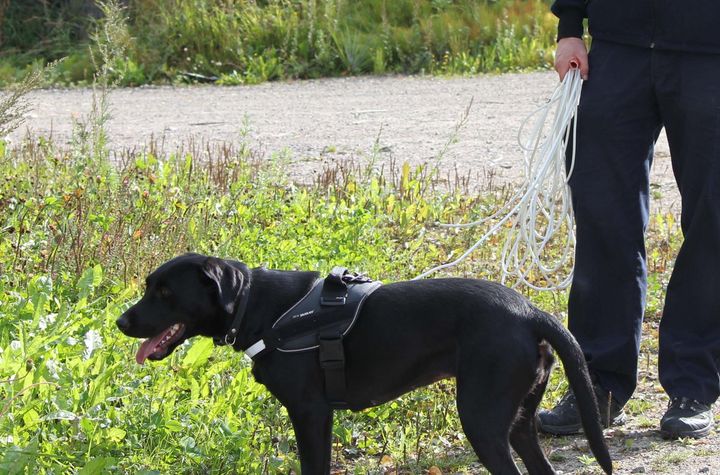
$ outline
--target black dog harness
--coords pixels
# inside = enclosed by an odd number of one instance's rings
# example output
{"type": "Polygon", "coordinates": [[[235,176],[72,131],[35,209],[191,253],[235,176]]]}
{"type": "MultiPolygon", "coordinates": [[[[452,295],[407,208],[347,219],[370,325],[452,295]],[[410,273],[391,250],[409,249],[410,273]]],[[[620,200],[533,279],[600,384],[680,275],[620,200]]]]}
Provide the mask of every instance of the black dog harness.
{"type": "MultiPolygon", "coordinates": [[[[317,348],[319,352],[319,361],[325,377],[325,392],[330,404],[335,407],[345,407],[345,361],[343,338],[353,328],[365,299],[382,284],[366,277],[353,273],[342,267],[335,267],[325,279],[317,279],[305,296],[279,317],[261,339],[243,351],[254,360],[273,350],[289,353],[313,350],[317,348]]],[[[229,332],[224,339],[226,344],[233,344],[247,300],[247,295],[241,295],[238,309],[235,320],[229,332]]]]}

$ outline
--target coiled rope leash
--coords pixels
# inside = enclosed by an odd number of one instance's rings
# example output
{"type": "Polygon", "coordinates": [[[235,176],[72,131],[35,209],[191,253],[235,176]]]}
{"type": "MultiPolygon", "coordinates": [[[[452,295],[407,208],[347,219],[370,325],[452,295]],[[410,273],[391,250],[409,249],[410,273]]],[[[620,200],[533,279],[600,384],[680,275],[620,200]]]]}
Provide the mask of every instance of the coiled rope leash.
{"type": "Polygon", "coordinates": [[[501,259],[502,283],[509,279],[514,280],[513,288],[520,284],[536,290],[553,290],[566,288],[572,280],[572,268],[566,276],[556,275],[572,261],[575,241],[570,191],[567,185],[574,167],[575,155],[577,108],[580,96],[582,83],[579,69],[573,66],[553,93],[548,102],[528,116],[523,122],[518,132],[518,141],[524,153],[526,180],[517,192],[497,211],[489,217],[465,224],[439,224],[444,228],[471,228],[502,216],[492,227],[469,248],[455,260],[435,267],[417,276],[413,280],[421,279],[437,271],[455,266],[465,259],[486,240],[511,221],[504,244],[501,259]],[[566,232],[557,257],[548,258],[545,252],[552,239],[564,225],[566,232]],[[566,150],[570,139],[573,145],[569,166],[566,170],[566,150]],[[534,120],[533,125],[526,140],[522,137],[527,124],[534,120]],[[537,276],[546,282],[543,286],[533,283],[538,281],[537,276]],[[547,125],[552,112],[552,121],[546,133],[547,125]]]}

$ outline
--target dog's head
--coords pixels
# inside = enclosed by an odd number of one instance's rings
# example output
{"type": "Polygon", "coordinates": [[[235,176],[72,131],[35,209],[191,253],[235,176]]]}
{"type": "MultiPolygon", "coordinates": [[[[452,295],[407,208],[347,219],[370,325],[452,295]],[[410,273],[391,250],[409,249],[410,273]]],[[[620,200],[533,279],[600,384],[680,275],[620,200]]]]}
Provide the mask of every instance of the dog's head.
{"type": "Polygon", "coordinates": [[[141,299],[115,321],[120,330],[128,336],[147,339],[141,344],[135,359],[141,365],[146,359],[160,360],[168,356],[178,346],[187,339],[197,335],[210,336],[219,336],[225,333],[232,318],[238,296],[243,286],[244,276],[240,269],[220,259],[196,254],[186,254],[164,263],[147,277],[145,292],[141,299]]]}

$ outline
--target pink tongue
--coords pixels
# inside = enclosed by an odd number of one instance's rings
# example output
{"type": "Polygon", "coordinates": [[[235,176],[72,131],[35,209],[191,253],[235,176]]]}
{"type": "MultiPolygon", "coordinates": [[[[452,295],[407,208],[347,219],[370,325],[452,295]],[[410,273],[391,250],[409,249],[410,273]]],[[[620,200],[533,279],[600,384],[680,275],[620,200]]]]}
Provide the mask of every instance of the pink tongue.
{"type": "Polygon", "coordinates": [[[162,340],[164,336],[170,332],[172,327],[170,327],[155,337],[150,339],[145,340],[141,345],[136,355],[136,359],[137,363],[142,365],[147,358],[149,356],[155,352],[157,347],[162,340]]]}

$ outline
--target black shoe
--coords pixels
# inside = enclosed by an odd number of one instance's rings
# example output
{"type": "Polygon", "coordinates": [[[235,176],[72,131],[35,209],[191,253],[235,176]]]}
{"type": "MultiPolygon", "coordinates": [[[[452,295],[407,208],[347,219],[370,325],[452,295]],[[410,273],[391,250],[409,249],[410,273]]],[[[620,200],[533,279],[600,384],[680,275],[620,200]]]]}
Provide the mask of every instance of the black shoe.
{"type": "Polygon", "coordinates": [[[710,406],[685,397],[677,397],[671,399],[667,410],[661,420],[660,428],[661,434],[664,438],[673,439],[685,437],[700,438],[709,434],[713,427],[713,414],[710,406]]]}
{"type": "MultiPolygon", "coordinates": [[[[537,416],[537,424],[540,431],[550,434],[557,435],[568,435],[580,433],[582,429],[582,425],[577,407],[577,402],[574,394],[569,388],[566,393],[553,409],[549,410],[541,410],[537,416]]],[[[603,425],[606,429],[609,425],[620,425],[624,423],[626,418],[623,408],[614,398],[610,398],[609,392],[605,390],[597,384],[593,386],[598,402],[603,425]],[[610,410],[608,415],[608,399],[610,399],[610,410]]]]}

